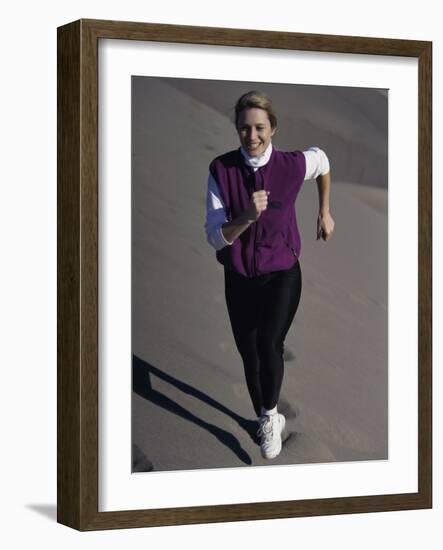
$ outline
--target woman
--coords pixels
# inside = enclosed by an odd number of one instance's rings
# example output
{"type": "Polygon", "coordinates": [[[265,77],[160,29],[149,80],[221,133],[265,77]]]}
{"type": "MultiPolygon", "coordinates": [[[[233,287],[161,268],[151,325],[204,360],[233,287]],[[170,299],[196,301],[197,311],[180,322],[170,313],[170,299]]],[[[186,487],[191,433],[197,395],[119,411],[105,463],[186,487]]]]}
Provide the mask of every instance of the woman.
{"type": "Polygon", "coordinates": [[[282,152],[273,147],[271,140],[277,129],[277,120],[270,100],[263,92],[251,91],[240,97],[235,107],[235,122],[241,147],[216,158],[211,162],[208,182],[206,230],[208,242],[215,248],[218,261],[224,265],[226,303],[236,345],[242,359],[248,390],[258,419],[261,453],[264,458],[274,458],[281,452],[285,417],[277,411],[277,406],[284,373],[283,344],[296,312],[301,295],[300,240],[294,205],[304,180],[316,178],[319,192],[319,213],[317,221],[317,239],[329,240],[334,229],[334,221],[329,211],[330,176],[328,159],[323,151],[315,147],[303,152],[282,152]]]}

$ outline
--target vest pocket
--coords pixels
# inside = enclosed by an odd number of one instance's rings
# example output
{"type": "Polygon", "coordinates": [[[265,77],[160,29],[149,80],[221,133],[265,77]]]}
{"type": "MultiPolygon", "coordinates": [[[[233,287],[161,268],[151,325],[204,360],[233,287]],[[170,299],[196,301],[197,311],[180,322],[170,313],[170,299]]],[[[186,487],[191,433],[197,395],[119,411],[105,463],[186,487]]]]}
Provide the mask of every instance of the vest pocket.
{"type": "Polygon", "coordinates": [[[284,242],[286,246],[290,251],[292,255],[296,258],[298,258],[297,252],[296,251],[294,247],[290,244],[289,240],[286,235],[282,230],[281,233],[284,242]]]}
{"type": "Polygon", "coordinates": [[[291,267],[294,263],[294,258],[298,257],[294,248],[290,245],[284,231],[278,231],[271,236],[256,243],[255,248],[255,265],[258,274],[287,269],[291,267]]]}
{"type": "Polygon", "coordinates": [[[298,258],[298,256],[293,246],[292,246],[287,243],[288,248],[289,248],[294,256],[294,257],[298,258]]]}

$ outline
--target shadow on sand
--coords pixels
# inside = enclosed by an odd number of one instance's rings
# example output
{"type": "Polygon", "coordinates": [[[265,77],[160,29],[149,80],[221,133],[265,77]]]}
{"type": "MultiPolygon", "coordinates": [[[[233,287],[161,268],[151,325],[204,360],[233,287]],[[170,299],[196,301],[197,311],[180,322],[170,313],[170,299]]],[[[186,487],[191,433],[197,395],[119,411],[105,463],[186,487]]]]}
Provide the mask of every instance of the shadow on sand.
{"type": "Polygon", "coordinates": [[[257,443],[256,432],[258,423],[240,416],[205,393],[174,377],[164,372],[138,357],[133,355],[133,391],[140,396],[170,412],[179,416],[205,429],[214,436],[224,445],[233,451],[244,464],[252,464],[251,457],[241,446],[237,438],[225,430],[203,420],[187,410],[167,396],[156,390],[152,386],[150,377],[153,375],[170,384],[182,392],[195,398],[225,414],[234,420],[241,428],[245,430],[253,441],[257,443]]]}

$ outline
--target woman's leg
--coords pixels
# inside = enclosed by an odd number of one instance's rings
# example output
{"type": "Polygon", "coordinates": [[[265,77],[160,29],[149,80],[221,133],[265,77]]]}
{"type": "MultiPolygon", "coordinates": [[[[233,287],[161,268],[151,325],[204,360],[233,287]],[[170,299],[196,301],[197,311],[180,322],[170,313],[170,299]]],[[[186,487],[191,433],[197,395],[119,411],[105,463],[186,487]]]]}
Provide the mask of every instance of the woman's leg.
{"type": "Polygon", "coordinates": [[[262,398],[260,372],[260,365],[257,350],[257,323],[259,315],[259,300],[256,293],[258,291],[251,285],[251,281],[236,274],[232,273],[225,269],[225,296],[232,329],[237,348],[242,358],[244,370],[248,390],[256,415],[260,416],[263,403],[262,398]]]}
{"type": "Polygon", "coordinates": [[[290,270],[280,272],[263,288],[262,303],[257,331],[257,345],[260,364],[260,379],[263,407],[269,410],[273,409],[277,404],[284,374],[283,347],[284,341],[298,307],[301,294],[302,281],[300,265],[298,261],[290,270]]]}

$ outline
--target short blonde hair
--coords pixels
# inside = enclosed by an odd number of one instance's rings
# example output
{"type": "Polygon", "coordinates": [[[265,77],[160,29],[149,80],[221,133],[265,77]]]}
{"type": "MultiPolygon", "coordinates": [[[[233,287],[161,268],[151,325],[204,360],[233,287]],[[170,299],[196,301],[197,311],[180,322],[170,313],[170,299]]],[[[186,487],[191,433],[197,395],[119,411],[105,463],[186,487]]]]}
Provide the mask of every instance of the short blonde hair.
{"type": "Polygon", "coordinates": [[[270,99],[264,92],[253,90],[242,95],[238,100],[235,107],[235,126],[238,127],[238,120],[241,112],[246,109],[253,108],[259,108],[265,110],[268,114],[268,116],[272,129],[277,128],[277,119],[270,99]]]}

